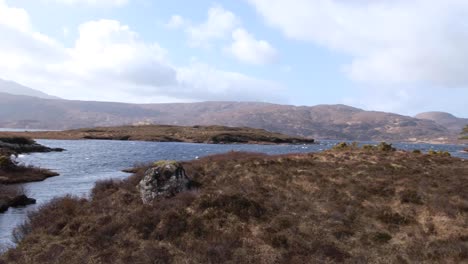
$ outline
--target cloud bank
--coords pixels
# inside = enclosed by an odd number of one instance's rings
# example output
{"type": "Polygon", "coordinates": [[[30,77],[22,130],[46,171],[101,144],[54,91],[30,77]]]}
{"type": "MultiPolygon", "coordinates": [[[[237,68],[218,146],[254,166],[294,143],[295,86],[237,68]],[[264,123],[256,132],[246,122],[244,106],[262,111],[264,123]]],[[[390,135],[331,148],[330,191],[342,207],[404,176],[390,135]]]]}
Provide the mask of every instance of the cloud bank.
{"type": "Polygon", "coordinates": [[[249,32],[242,26],[242,22],[240,18],[230,11],[215,5],[208,10],[206,21],[199,23],[194,23],[186,19],[179,15],[173,15],[165,25],[170,29],[184,29],[187,35],[189,46],[194,47],[211,48],[220,41],[229,41],[230,44],[224,45],[223,50],[237,60],[243,63],[257,65],[262,65],[274,63],[279,55],[277,51],[267,40],[258,40],[253,34],[249,32]]]}
{"type": "Polygon", "coordinates": [[[415,0],[411,1],[395,0],[380,0],[376,1],[356,0],[248,0],[269,25],[280,30],[288,38],[312,43],[350,56],[351,60],[344,68],[345,72],[354,80],[381,85],[410,84],[428,85],[436,87],[468,87],[468,68],[465,64],[468,59],[468,29],[466,21],[468,14],[468,1],[460,0],[415,0]]]}
{"type": "MultiPolygon", "coordinates": [[[[136,102],[198,101],[207,100],[257,100],[280,101],[284,93],[283,86],[274,82],[260,79],[240,73],[223,70],[201,63],[193,63],[186,65],[174,65],[170,60],[170,53],[156,42],[146,42],[128,26],[117,21],[104,19],[85,22],[78,27],[78,37],[71,47],[67,47],[63,44],[35,30],[26,11],[8,6],[4,1],[0,0],[0,34],[2,38],[0,45],[0,78],[14,80],[65,98],[136,102]]],[[[214,29],[205,25],[199,28],[208,30],[209,34],[201,33],[202,30],[193,30],[194,39],[199,41],[219,36],[221,29],[214,29]]],[[[212,11],[211,17],[225,17],[219,11],[212,11]]],[[[118,3],[126,1],[113,1],[118,3]]]]}

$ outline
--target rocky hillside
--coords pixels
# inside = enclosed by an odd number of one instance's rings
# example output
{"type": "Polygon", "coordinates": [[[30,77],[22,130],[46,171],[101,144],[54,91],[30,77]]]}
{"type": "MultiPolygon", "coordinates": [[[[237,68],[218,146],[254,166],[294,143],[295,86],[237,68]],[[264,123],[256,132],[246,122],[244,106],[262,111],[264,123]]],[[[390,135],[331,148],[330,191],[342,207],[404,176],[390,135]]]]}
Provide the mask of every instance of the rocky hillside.
{"type": "Polygon", "coordinates": [[[199,103],[147,104],[143,105],[119,103],[40,99],[31,97],[6,94],[0,94],[0,127],[52,129],[65,129],[102,126],[115,126],[125,124],[164,124],[189,126],[198,125],[217,125],[259,128],[290,135],[310,137],[320,139],[375,140],[381,140],[410,141],[454,137],[449,129],[431,120],[426,120],[389,113],[368,111],[343,105],[322,105],[310,107],[247,102],[207,102],[199,103]]]}
{"type": "Polygon", "coordinates": [[[415,117],[419,119],[431,120],[445,127],[449,130],[455,133],[459,133],[467,124],[468,126],[468,118],[460,118],[453,115],[449,113],[443,112],[426,112],[416,115],[415,117]]]}

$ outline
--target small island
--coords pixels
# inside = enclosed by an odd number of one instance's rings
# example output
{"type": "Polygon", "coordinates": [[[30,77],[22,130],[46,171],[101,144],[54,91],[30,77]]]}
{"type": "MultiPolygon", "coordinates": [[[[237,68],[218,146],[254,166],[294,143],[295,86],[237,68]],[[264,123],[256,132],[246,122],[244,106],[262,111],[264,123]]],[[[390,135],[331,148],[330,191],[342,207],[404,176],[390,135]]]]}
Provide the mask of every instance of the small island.
{"type": "Polygon", "coordinates": [[[85,139],[108,140],[132,140],[139,141],[170,142],[204,143],[211,144],[233,144],[237,143],[248,144],[310,144],[314,143],[314,139],[290,136],[283,134],[270,132],[263,129],[258,129],[243,127],[211,126],[183,126],[161,125],[143,125],[139,126],[127,126],[87,128],[71,130],[59,131],[21,132],[0,132],[0,135],[19,136],[40,139],[53,139],[72,140],[85,139]]]}
{"type": "Polygon", "coordinates": [[[58,174],[49,170],[30,166],[25,166],[16,162],[12,157],[16,155],[26,153],[43,152],[64,151],[60,148],[50,148],[42,145],[31,139],[26,137],[13,136],[0,136],[0,184],[11,184],[40,181],[50,177],[57,176],[58,174]]]}
{"type": "Polygon", "coordinates": [[[36,202],[34,199],[27,197],[23,189],[18,186],[11,186],[11,184],[23,183],[28,182],[41,181],[54,176],[58,176],[58,173],[45,169],[29,166],[22,165],[15,161],[14,156],[23,153],[42,152],[63,151],[63,149],[51,148],[41,145],[31,139],[23,137],[0,137],[0,213],[5,212],[10,207],[14,207],[25,206],[36,202]]]}
{"type": "Polygon", "coordinates": [[[332,149],[320,153],[292,154],[272,156],[256,153],[234,152],[206,157],[188,162],[160,161],[136,168],[134,175],[124,180],[106,180],[97,182],[88,199],[69,196],[54,200],[32,215],[28,222],[16,229],[14,236],[20,244],[0,256],[0,263],[76,263],[463,263],[468,259],[466,253],[468,205],[466,192],[468,180],[468,163],[441,152],[428,153],[397,151],[389,144],[359,146],[342,143],[332,149]]]}

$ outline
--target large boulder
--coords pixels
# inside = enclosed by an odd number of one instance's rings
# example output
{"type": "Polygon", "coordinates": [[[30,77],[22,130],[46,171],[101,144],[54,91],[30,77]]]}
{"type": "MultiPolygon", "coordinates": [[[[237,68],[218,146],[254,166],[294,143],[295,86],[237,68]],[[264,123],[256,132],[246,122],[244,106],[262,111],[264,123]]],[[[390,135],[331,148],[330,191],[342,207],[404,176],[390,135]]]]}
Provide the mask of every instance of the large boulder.
{"type": "Polygon", "coordinates": [[[140,182],[137,187],[139,190],[143,203],[147,204],[152,202],[155,198],[162,197],[166,198],[171,197],[180,192],[187,190],[190,182],[183,167],[179,162],[173,161],[166,161],[159,161],[153,164],[153,166],[146,171],[143,178],[140,182]]]}

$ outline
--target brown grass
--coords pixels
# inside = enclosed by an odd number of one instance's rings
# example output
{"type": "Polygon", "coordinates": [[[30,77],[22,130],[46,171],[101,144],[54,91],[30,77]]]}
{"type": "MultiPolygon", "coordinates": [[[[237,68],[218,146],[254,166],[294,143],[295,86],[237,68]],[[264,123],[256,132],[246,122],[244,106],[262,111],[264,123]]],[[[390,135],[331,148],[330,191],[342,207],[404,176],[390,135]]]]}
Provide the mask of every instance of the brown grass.
{"type": "Polygon", "coordinates": [[[0,136],[18,136],[45,139],[90,139],[113,140],[135,140],[146,141],[169,142],[213,143],[214,144],[233,143],[279,144],[284,143],[313,143],[314,140],[301,137],[296,137],[288,136],[283,134],[270,132],[262,129],[256,129],[244,127],[208,126],[181,126],[159,125],[145,125],[143,126],[130,126],[87,128],[81,129],[62,131],[28,132],[0,132],[0,136]]]}
{"type": "Polygon", "coordinates": [[[266,263],[462,263],[468,261],[468,168],[466,161],[450,157],[371,149],[364,150],[353,148],[327,151],[317,154],[302,154],[271,156],[261,154],[233,152],[184,163],[186,171],[198,187],[169,199],[158,200],[151,205],[143,205],[135,186],[143,175],[144,167],[138,168],[133,176],[123,181],[105,181],[97,183],[90,200],[67,197],[52,201],[30,216],[29,222],[21,227],[16,234],[21,241],[16,248],[10,250],[0,257],[0,263],[266,263]]]}

